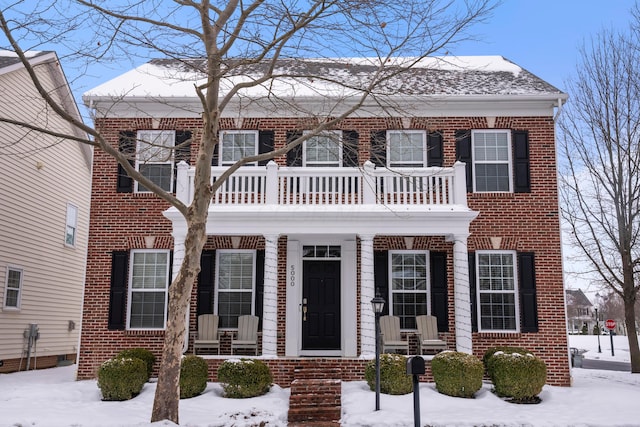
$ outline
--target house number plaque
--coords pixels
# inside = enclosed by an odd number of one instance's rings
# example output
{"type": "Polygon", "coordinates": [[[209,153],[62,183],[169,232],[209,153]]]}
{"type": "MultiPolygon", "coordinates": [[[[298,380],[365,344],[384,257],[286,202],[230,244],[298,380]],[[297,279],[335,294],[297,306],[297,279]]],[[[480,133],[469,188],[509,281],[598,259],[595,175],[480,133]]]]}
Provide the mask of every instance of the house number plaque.
{"type": "Polygon", "coordinates": [[[290,267],[290,286],[293,287],[295,286],[295,274],[296,276],[295,270],[295,266],[292,264],[290,267]]]}

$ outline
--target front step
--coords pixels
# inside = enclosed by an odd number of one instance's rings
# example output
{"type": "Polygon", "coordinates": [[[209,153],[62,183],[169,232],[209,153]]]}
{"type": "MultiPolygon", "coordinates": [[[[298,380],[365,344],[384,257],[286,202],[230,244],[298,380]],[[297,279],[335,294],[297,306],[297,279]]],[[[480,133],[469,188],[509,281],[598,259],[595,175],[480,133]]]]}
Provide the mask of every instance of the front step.
{"type": "Polygon", "coordinates": [[[340,426],[341,409],[341,369],[332,369],[320,371],[313,369],[304,370],[297,367],[294,372],[295,379],[291,384],[288,416],[289,426],[331,426],[336,427],[340,426]]]}

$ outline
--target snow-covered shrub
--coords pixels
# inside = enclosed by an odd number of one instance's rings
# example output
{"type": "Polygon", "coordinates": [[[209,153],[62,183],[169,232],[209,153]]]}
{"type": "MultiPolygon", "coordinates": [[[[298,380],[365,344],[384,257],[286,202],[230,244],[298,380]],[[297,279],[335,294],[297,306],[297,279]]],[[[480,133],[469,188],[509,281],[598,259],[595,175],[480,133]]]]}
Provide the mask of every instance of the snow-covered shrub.
{"type": "MultiPolygon", "coordinates": [[[[406,373],[406,369],[407,358],[401,354],[380,354],[380,389],[381,393],[396,395],[401,395],[411,393],[413,388],[411,375],[406,373]]],[[[371,390],[375,391],[375,360],[373,360],[365,366],[365,378],[371,390]]]]}
{"type": "Polygon", "coordinates": [[[516,403],[537,403],[541,400],[537,397],[546,382],[546,365],[541,359],[529,353],[524,355],[517,353],[511,353],[497,352],[490,358],[490,362],[495,393],[499,396],[506,398],[510,401],[516,403]]]}
{"type": "Polygon", "coordinates": [[[491,359],[492,356],[497,353],[505,353],[510,354],[515,353],[523,355],[530,354],[534,354],[526,348],[515,346],[498,346],[494,347],[491,347],[485,351],[482,361],[485,368],[487,375],[493,382],[491,359]]]}
{"type": "Polygon", "coordinates": [[[155,358],[154,354],[150,351],[146,349],[142,348],[132,348],[130,349],[125,349],[119,352],[116,356],[118,358],[136,358],[140,359],[145,362],[146,366],[147,378],[147,382],[151,376],[153,370],[153,366],[155,362],[155,358]]]}
{"type": "Polygon", "coordinates": [[[208,376],[208,366],[206,362],[203,358],[193,355],[187,355],[181,359],[180,381],[179,379],[180,395],[181,399],[194,397],[202,393],[206,388],[208,376]]]}
{"type": "Polygon", "coordinates": [[[147,374],[145,362],[138,358],[131,358],[118,357],[105,361],[100,367],[98,371],[98,386],[100,389],[104,400],[109,401],[118,401],[127,400],[132,398],[139,394],[147,380],[147,374]]]}
{"type": "Polygon", "coordinates": [[[217,373],[218,380],[221,384],[226,397],[235,398],[248,398],[263,395],[268,392],[273,381],[272,375],[268,366],[263,361],[252,359],[228,359],[221,364],[217,373]]]}
{"type": "Polygon", "coordinates": [[[457,397],[471,398],[482,386],[482,379],[484,372],[484,367],[481,361],[476,356],[466,353],[450,351],[446,351],[438,354],[431,360],[431,369],[436,387],[439,392],[446,395],[457,397]]]}

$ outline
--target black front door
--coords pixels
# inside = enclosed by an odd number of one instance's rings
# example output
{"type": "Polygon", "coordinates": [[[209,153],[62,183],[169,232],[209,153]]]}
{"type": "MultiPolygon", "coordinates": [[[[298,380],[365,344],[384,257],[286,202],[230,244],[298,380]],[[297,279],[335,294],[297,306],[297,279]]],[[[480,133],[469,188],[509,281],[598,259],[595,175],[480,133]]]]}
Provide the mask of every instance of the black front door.
{"type": "Polygon", "coordinates": [[[340,260],[304,260],[303,265],[303,296],[302,327],[302,350],[337,350],[341,349],[340,310],[340,260]]]}

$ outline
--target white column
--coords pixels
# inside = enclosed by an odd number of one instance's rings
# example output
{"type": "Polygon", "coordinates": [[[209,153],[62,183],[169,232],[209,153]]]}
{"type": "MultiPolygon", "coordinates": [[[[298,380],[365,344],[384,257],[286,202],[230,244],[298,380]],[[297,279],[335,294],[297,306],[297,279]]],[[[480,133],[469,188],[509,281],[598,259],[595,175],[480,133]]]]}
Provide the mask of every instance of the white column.
{"type": "MultiPolygon", "coordinates": [[[[186,232],[177,231],[174,224],[174,230],[172,234],[173,240],[173,258],[171,283],[175,279],[178,274],[184,259],[185,253],[185,246],[186,232]]],[[[183,345],[183,353],[186,353],[189,345],[189,330],[190,306],[187,306],[185,324],[185,337],[183,345]]]]}
{"type": "Polygon", "coordinates": [[[470,296],[469,269],[467,245],[467,236],[454,235],[453,256],[454,279],[455,319],[456,351],[472,354],[472,334],[470,296]]]}
{"type": "Polygon", "coordinates": [[[373,235],[360,235],[361,279],[360,306],[360,319],[361,327],[360,331],[361,347],[360,351],[361,355],[375,355],[375,317],[372,309],[371,302],[375,295],[374,263],[373,244],[373,235]]]}
{"type": "Polygon", "coordinates": [[[277,283],[278,249],[278,235],[265,235],[264,285],[263,307],[262,330],[262,355],[277,356],[277,306],[278,302],[277,283]]]}

